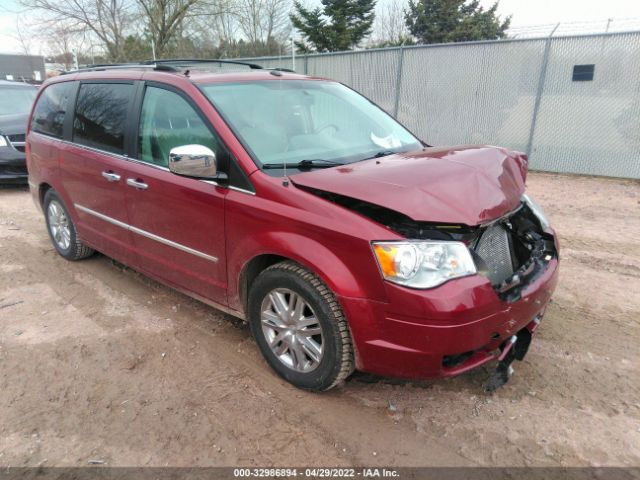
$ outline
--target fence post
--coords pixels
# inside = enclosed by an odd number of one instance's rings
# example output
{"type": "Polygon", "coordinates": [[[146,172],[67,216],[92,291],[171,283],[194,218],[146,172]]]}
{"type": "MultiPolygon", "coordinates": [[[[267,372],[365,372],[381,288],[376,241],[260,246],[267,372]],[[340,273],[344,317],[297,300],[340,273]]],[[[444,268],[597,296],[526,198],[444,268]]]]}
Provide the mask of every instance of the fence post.
{"type": "Polygon", "coordinates": [[[308,75],[308,54],[305,53],[304,56],[304,74],[307,75],[308,75]]]}
{"type": "Polygon", "coordinates": [[[531,157],[532,144],[536,125],[539,108],[540,108],[541,98],[546,78],[546,72],[548,64],[550,49],[553,35],[560,24],[558,22],[549,35],[546,40],[540,72],[532,117],[531,126],[526,151],[527,155],[531,157]]]}
{"type": "Polygon", "coordinates": [[[400,45],[400,50],[398,64],[395,93],[394,110],[393,116],[397,119],[399,111],[400,89],[402,72],[403,68],[403,64],[404,50],[403,45],[400,45]]]}

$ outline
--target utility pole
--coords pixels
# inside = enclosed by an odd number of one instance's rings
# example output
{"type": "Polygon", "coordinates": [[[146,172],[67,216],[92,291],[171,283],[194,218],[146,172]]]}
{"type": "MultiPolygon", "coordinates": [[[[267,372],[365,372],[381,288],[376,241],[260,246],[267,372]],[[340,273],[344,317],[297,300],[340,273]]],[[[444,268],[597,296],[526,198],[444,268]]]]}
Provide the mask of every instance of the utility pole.
{"type": "Polygon", "coordinates": [[[291,44],[292,60],[292,70],[295,71],[296,69],[295,49],[295,46],[293,37],[294,36],[290,37],[291,44]]]}

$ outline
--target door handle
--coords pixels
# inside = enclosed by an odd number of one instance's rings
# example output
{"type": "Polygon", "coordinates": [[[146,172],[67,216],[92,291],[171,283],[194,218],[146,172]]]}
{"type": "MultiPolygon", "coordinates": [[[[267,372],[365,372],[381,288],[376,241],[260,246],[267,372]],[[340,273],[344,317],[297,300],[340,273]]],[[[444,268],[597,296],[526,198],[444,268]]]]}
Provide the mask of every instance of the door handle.
{"type": "Polygon", "coordinates": [[[142,181],[138,181],[132,178],[128,178],[126,181],[126,185],[139,189],[144,190],[148,188],[148,184],[147,184],[142,181]]]}
{"type": "Polygon", "coordinates": [[[116,182],[120,180],[121,176],[117,174],[110,171],[103,171],[101,174],[107,181],[112,182],[116,182]]]}

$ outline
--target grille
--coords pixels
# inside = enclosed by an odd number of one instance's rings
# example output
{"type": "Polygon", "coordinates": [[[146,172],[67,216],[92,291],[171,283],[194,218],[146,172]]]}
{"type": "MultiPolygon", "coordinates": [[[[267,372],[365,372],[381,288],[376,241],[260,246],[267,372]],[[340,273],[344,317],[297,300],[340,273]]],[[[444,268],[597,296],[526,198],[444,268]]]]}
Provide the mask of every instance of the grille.
{"type": "Polygon", "coordinates": [[[25,146],[26,134],[15,134],[11,135],[8,135],[7,137],[11,143],[14,148],[19,151],[24,153],[25,151],[25,146]]]}
{"type": "Polygon", "coordinates": [[[9,135],[7,136],[10,142],[25,142],[26,138],[26,135],[24,134],[12,134],[14,135],[9,135]]]}
{"type": "Polygon", "coordinates": [[[28,175],[26,167],[22,166],[14,166],[10,165],[8,166],[4,166],[0,167],[0,176],[3,175],[28,175]]]}
{"type": "Polygon", "coordinates": [[[511,255],[509,233],[502,224],[497,224],[487,228],[482,235],[475,249],[476,253],[483,259],[488,268],[488,277],[494,285],[499,284],[513,274],[514,270],[511,255]]]}

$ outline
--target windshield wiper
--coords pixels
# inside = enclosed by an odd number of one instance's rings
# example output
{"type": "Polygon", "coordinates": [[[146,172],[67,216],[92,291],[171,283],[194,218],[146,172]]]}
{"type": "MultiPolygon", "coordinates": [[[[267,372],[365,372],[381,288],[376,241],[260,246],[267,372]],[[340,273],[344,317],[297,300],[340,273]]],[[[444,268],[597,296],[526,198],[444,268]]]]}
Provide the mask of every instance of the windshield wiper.
{"type": "Polygon", "coordinates": [[[392,155],[397,153],[399,153],[394,151],[388,150],[382,150],[384,151],[380,151],[369,157],[364,158],[363,160],[367,160],[376,158],[380,158],[386,156],[392,155]]]}
{"type": "Polygon", "coordinates": [[[305,168],[330,167],[335,166],[344,165],[344,163],[331,160],[321,159],[306,159],[298,162],[297,166],[300,168],[305,168]]]}
{"type": "Polygon", "coordinates": [[[345,164],[343,163],[330,160],[320,159],[306,159],[296,163],[284,163],[264,164],[262,168],[265,169],[271,169],[294,168],[302,169],[321,168],[326,168],[343,165],[345,164]]]}

